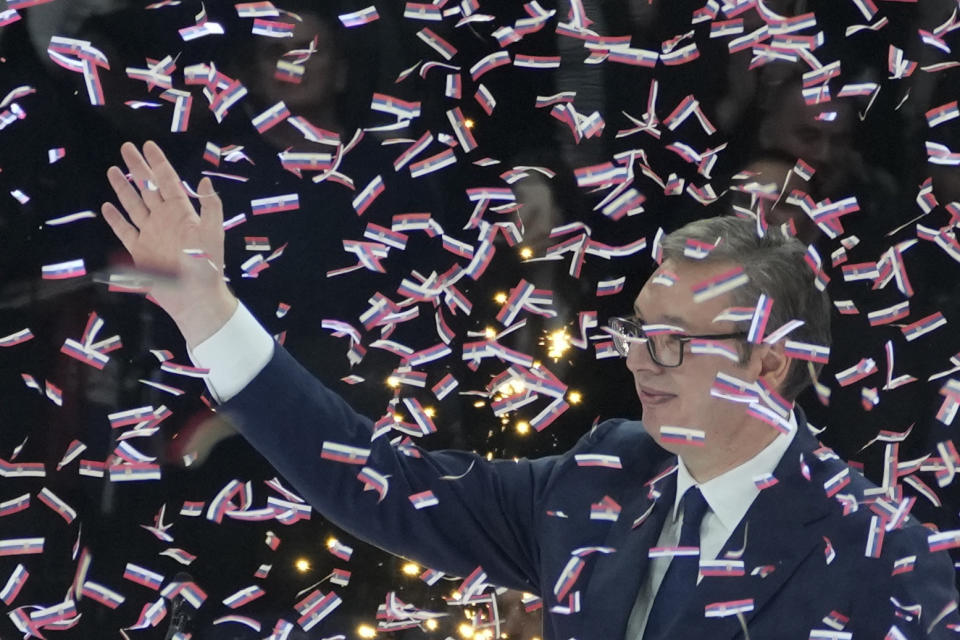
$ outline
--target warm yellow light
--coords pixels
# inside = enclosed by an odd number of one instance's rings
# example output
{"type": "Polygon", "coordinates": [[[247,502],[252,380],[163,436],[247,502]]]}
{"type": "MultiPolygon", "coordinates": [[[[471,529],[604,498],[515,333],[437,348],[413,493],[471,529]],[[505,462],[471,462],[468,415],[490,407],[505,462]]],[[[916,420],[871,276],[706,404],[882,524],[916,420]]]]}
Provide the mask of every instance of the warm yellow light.
{"type": "Polygon", "coordinates": [[[521,421],[516,424],[516,430],[518,434],[524,435],[528,434],[530,430],[530,426],[528,422],[524,421],[521,421]]]}
{"type": "Polygon", "coordinates": [[[436,619],[432,618],[430,618],[425,622],[425,626],[426,626],[428,630],[436,630],[438,626],[438,623],[436,619]]]}
{"type": "Polygon", "coordinates": [[[311,565],[308,559],[304,558],[300,558],[295,561],[295,567],[299,572],[304,573],[310,571],[311,565]]]}
{"type": "Polygon", "coordinates": [[[496,392],[504,397],[510,397],[524,393],[526,390],[525,384],[523,380],[519,378],[511,378],[502,384],[497,388],[496,392]]]}
{"type": "Polygon", "coordinates": [[[548,334],[548,356],[553,359],[557,360],[562,357],[565,352],[571,348],[571,339],[568,333],[564,329],[559,329],[548,334]]]}
{"type": "Polygon", "coordinates": [[[486,405],[485,401],[481,400],[478,400],[473,403],[474,408],[481,408],[485,406],[486,405]]]}
{"type": "Polygon", "coordinates": [[[502,292],[498,292],[494,297],[494,301],[500,304],[504,304],[507,302],[508,298],[507,294],[502,292]]]}
{"type": "Polygon", "coordinates": [[[568,393],[567,399],[570,404],[579,404],[582,400],[582,396],[581,392],[573,390],[568,393]]]}
{"type": "Polygon", "coordinates": [[[411,562],[408,562],[403,565],[402,570],[403,573],[408,576],[415,576],[419,575],[420,571],[420,567],[416,564],[411,562]]]}
{"type": "Polygon", "coordinates": [[[429,406],[424,408],[424,412],[427,416],[432,418],[436,416],[436,412],[435,408],[429,406]]]}
{"type": "Polygon", "coordinates": [[[366,624],[362,624],[357,627],[357,635],[361,638],[376,638],[376,630],[373,626],[366,624]]]}
{"type": "Polygon", "coordinates": [[[395,376],[389,376],[386,381],[387,385],[392,388],[398,387],[400,383],[399,379],[395,376]]]}
{"type": "Polygon", "coordinates": [[[464,124],[468,129],[472,129],[475,125],[475,123],[473,119],[467,118],[464,120],[464,124]]]}
{"type": "Polygon", "coordinates": [[[393,414],[393,418],[394,422],[399,423],[403,422],[403,417],[401,414],[397,413],[393,414]]]}
{"type": "Polygon", "coordinates": [[[338,542],[336,538],[331,536],[326,541],[326,546],[329,548],[333,548],[338,542]]]}
{"type": "Polygon", "coordinates": [[[497,332],[493,327],[486,327],[484,330],[484,336],[488,339],[492,339],[496,338],[497,332]]]}
{"type": "Polygon", "coordinates": [[[533,250],[528,247],[521,247],[520,251],[520,255],[522,259],[529,259],[533,257],[533,250]]]}
{"type": "Polygon", "coordinates": [[[471,624],[463,623],[459,625],[458,630],[460,634],[464,638],[474,638],[474,629],[471,624]]]}
{"type": "Polygon", "coordinates": [[[493,458],[493,452],[487,452],[486,456],[485,456],[487,460],[492,460],[493,458]]]}

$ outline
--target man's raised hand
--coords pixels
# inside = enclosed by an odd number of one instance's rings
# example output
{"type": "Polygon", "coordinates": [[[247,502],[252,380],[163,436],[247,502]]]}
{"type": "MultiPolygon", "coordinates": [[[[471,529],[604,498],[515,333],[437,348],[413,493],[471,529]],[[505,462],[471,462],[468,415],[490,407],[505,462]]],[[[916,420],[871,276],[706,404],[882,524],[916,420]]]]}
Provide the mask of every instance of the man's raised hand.
{"type": "Polygon", "coordinates": [[[177,173],[156,144],[149,140],[140,152],[134,144],[128,142],[121,146],[121,154],[136,188],[127,179],[123,171],[115,166],[108,170],[107,177],[127,217],[113,203],[104,203],[101,210],[105,220],[130,254],[137,268],[170,276],[159,279],[150,287],[150,294],[177,324],[191,348],[211,335],[225,323],[238,303],[223,281],[224,241],[222,204],[208,177],[201,180],[198,187],[200,214],[195,211],[177,173]]]}

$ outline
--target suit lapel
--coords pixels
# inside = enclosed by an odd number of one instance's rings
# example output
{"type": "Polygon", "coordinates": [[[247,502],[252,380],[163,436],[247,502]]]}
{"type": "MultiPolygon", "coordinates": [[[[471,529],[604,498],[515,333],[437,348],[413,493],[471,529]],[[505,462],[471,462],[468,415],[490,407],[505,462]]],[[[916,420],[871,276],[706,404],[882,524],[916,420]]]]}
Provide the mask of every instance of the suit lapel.
{"type": "MultiPolygon", "coordinates": [[[[584,593],[582,619],[589,620],[589,628],[584,628],[578,637],[622,639],[625,634],[630,614],[649,566],[649,548],[656,546],[663,524],[673,505],[676,488],[676,471],[654,483],[661,495],[651,498],[648,486],[641,486],[624,501],[620,516],[611,528],[604,545],[617,549],[615,553],[597,557],[584,593]],[[642,516],[643,521],[634,528],[634,523],[642,516]]],[[[664,468],[669,468],[677,459],[672,458],[664,468]]]]}

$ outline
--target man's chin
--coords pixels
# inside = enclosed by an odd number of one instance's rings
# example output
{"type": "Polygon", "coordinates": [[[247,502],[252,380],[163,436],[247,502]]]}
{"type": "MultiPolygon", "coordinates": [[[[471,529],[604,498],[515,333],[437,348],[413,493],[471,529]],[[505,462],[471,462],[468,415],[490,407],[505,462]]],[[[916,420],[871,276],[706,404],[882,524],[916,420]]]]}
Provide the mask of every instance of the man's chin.
{"type": "Polygon", "coordinates": [[[656,442],[662,446],[660,430],[662,425],[664,422],[651,415],[650,412],[643,412],[641,415],[641,421],[644,427],[644,429],[656,442]]]}
{"type": "Polygon", "coordinates": [[[655,425],[656,431],[658,434],[660,426],[664,424],[673,425],[683,424],[676,421],[680,418],[672,417],[678,412],[672,409],[676,400],[676,396],[671,396],[662,400],[652,402],[641,398],[641,412],[640,410],[641,419],[646,426],[648,431],[652,431],[655,425]]]}
{"type": "Polygon", "coordinates": [[[658,446],[674,456],[682,457],[686,460],[690,460],[691,456],[696,457],[703,450],[703,446],[695,446],[685,443],[681,443],[674,440],[664,440],[660,434],[659,427],[655,430],[647,427],[647,431],[658,446]]]}
{"type": "Polygon", "coordinates": [[[659,430],[653,431],[648,429],[649,432],[658,446],[671,454],[678,456],[685,453],[685,449],[690,449],[671,441],[665,441],[660,437],[659,430]]]}

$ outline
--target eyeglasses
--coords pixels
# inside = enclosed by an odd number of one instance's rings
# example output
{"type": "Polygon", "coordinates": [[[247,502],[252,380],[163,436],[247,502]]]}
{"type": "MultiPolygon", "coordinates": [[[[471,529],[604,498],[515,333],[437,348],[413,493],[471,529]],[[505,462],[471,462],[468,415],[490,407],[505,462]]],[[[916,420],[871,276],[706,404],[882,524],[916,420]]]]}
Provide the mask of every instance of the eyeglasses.
{"type": "Polygon", "coordinates": [[[609,320],[608,329],[613,339],[614,346],[621,357],[627,357],[631,343],[645,342],[651,359],[660,366],[670,368],[679,366],[683,363],[684,345],[693,340],[743,339],[747,336],[747,332],[740,332],[721,334],[693,335],[681,334],[664,327],[664,331],[651,332],[652,325],[647,325],[647,330],[637,317],[614,317],[609,320]]]}

